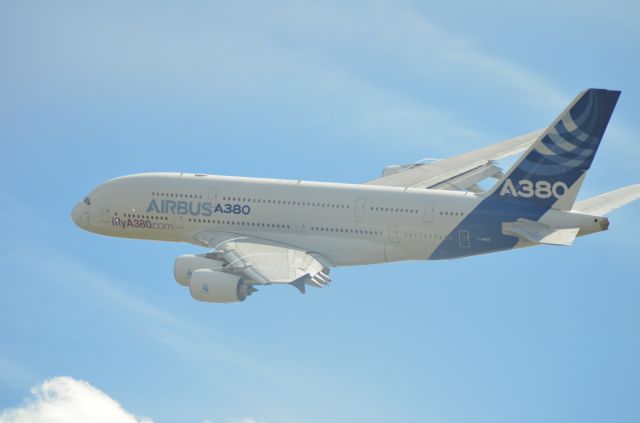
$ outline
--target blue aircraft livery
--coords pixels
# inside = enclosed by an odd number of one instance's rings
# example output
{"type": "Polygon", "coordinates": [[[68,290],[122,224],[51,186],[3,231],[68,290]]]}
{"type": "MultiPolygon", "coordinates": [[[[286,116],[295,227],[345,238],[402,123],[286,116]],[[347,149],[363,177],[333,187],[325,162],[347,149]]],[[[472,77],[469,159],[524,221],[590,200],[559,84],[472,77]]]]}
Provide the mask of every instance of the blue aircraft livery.
{"type": "Polygon", "coordinates": [[[509,249],[513,248],[518,241],[517,237],[503,234],[502,224],[523,219],[538,221],[562,196],[566,194],[590,167],[621,92],[601,89],[589,89],[580,96],[547,128],[490,194],[466,217],[459,224],[431,255],[430,259],[446,259],[509,249]]]}
{"type": "Polygon", "coordinates": [[[570,189],[589,168],[593,160],[621,92],[598,89],[589,89],[572,103],[542,135],[516,164],[511,172],[495,190],[493,195],[514,202],[528,202],[544,209],[552,207],[555,202],[570,189]]]}
{"type": "Polygon", "coordinates": [[[150,173],[122,176],[101,184],[74,207],[70,216],[79,227],[95,233],[111,236],[190,243],[210,250],[201,254],[186,254],[176,258],[173,271],[176,281],[197,300],[218,303],[242,302],[262,285],[289,284],[304,294],[306,286],[322,287],[331,282],[330,271],[332,267],[414,260],[450,259],[539,245],[570,246],[577,238],[609,230],[609,213],[640,198],[640,184],[629,185],[589,198],[576,200],[621,93],[602,89],[589,89],[580,93],[546,129],[538,130],[476,150],[428,164],[400,165],[385,169],[381,177],[359,184],[328,183],[300,180],[256,178],[184,173],[150,173]],[[521,157],[505,172],[494,162],[522,152],[521,157]],[[491,189],[481,189],[489,177],[497,180],[491,189]]]}

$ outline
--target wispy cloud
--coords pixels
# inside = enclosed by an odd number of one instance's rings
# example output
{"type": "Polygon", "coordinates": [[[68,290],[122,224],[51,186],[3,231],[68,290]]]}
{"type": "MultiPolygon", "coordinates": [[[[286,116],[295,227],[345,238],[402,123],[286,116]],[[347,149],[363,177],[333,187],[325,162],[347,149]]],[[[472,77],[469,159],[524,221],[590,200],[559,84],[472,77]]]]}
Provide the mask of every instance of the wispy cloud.
{"type": "MultiPolygon", "coordinates": [[[[141,334],[162,348],[172,351],[180,356],[203,375],[219,380],[218,368],[233,368],[244,374],[251,374],[279,386],[295,384],[295,378],[282,369],[274,369],[243,351],[230,347],[225,334],[209,324],[205,331],[197,322],[190,322],[172,315],[142,299],[116,288],[126,284],[91,268],[67,254],[58,246],[48,243],[47,239],[61,239],[57,229],[38,218],[35,210],[15,198],[0,193],[0,203],[5,205],[0,212],[0,218],[10,219],[19,230],[14,238],[12,230],[8,230],[9,238],[0,240],[0,244],[11,243],[4,258],[16,269],[29,269],[28,278],[55,283],[56,289],[75,291],[80,285],[89,297],[105,300],[114,313],[122,313],[130,317],[129,321],[132,326],[139,326],[141,334]],[[25,222],[34,222],[32,227],[25,222]],[[33,257],[39,257],[34,262],[33,257]]],[[[36,377],[30,370],[7,359],[0,358],[0,379],[15,380],[19,387],[32,382],[36,377]]],[[[227,390],[239,389],[239,396],[244,387],[229,382],[227,390]]],[[[29,302],[27,296],[18,301],[29,302]]]]}
{"type": "Polygon", "coordinates": [[[175,351],[194,364],[205,362],[216,362],[226,366],[232,366],[263,375],[270,375],[269,370],[240,352],[227,347],[220,341],[222,334],[214,336],[210,327],[206,333],[196,325],[184,321],[171,315],[141,299],[115,288],[122,284],[111,277],[91,269],[59,251],[59,249],[41,243],[36,247],[32,247],[28,250],[14,249],[11,253],[10,261],[17,267],[30,267],[31,277],[47,280],[54,278],[62,289],[81,286],[93,295],[108,301],[113,308],[136,317],[131,321],[143,328],[145,334],[165,347],[175,351]],[[35,255],[41,258],[35,263],[30,259],[35,255]],[[52,269],[55,269],[55,276],[52,276],[52,269]],[[214,342],[211,338],[219,340],[214,342]]]}
{"type": "MultiPolygon", "coordinates": [[[[160,7],[152,9],[144,21],[126,19],[120,14],[101,14],[100,26],[87,28],[97,12],[95,8],[79,7],[72,17],[49,5],[40,15],[42,32],[55,31],[56,36],[44,39],[39,35],[31,35],[23,42],[32,44],[28,56],[10,66],[44,67],[48,75],[41,89],[47,90],[73,83],[107,96],[114,92],[124,95],[166,97],[173,103],[182,97],[199,104],[225,104],[225,109],[259,107],[267,98],[271,114],[276,104],[284,109],[282,125],[290,125],[297,120],[315,121],[330,141],[337,134],[385,147],[389,141],[444,146],[455,141],[474,140],[482,137],[485,130],[464,119],[464,105],[439,100],[451,93],[466,91],[486,96],[487,90],[504,95],[524,106],[555,110],[567,97],[542,75],[488,51],[464,34],[442,28],[407,3],[377,1],[364,8],[339,2],[317,3],[277,3],[267,6],[238,4],[200,5],[197,13],[160,7]],[[178,32],[164,24],[168,20],[193,22],[178,32]],[[50,57],[65,56],[64,69],[52,69],[50,57]],[[77,37],[77,33],[93,33],[90,42],[77,37]],[[48,7],[57,19],[49,19],[48,7]],[[117,24],[108,25],[111,19],[117,19],[117,24]],[[118,55],[104,54],[116,50],[118,55]]],[[[269,123],[277,125],[279,114],[269,123]]],[[[38,81],[29,80],[28,88],[38,81]]]]}
{"type": "MultiPolygon", "coordinates": [[[[116,96],[118,103],[133,107],[141,101],[148,112],[150,103],[207,109],[202,113],[223,113],[233,121],[252,116],[252,126],[269,125],[290,133],[302,124],[305,133],[327,143],[348,141],[387,151],[389,144],[419,146],[426,155],[447,155],[465,151],[457,145],[478,145],[512,135],[510,121],[519,120],[524,132],[541,127],[548,122],[524,118],[532,113],[550,120],[576,94],[558,86],[552,76],[483,45],[463,28],[446,27],[413,3],[381,0],[362,5],[339,2],[275,2],[263,5],[239,3],[216,4],[200,3],[197,8],[178,9],[165,5],[146,10],[144,22],[134,18],[140,6],[129,4],[112,9],[77,4],[72,15],[56,4],[40,5],[38,13],[15,6],[17,18],[8,23],[7,34],[22,33],[21,17],[40,27],[37,33],[24,35],[20,45],[6,47],[10,60],[5,67],[12,83],[6,87],[13,108],[49,90],[61,90],[65,98],[90,93],[104,101],[116,96]],[[515,110],[507,117],[491,116],[490,109],[515,110]],[[210,111],[212,104],[224,111],[210,111]],[[92,34],[90,40],[77,34],[92,34]],[[22,69],[40,69],[26,74],[22,69]],[[79,84],[80,90],[68,89],[79,84]]],[[[592,9],[564,5],[581,13],[593,13],[592,9]]],[[[25,114],[32,117],[30,100],[25,114]]]]}
{"type": "Polygon", "coordinates": [[[78,422],[89,423],[152,423],[151,419],[136,416],[125,410],[120,404],[105,393],[86,382],[77,380],[70,377],[58,377],[45,381],[31,390],[31,397],[27,399],[25,403],[17,407],[0,411],[0,423],[74,423],[78,422]]]}
{"type": "Polygon", "coordinates": [[[30,369],[10,358],[5,356],[0,356],[0,382],[3,386],[20,387],[30,385],[35,380],[37,380],[34,372],[30,369]]]}
{"type": "MultiPolygon", "coordinates": [[[[566,95],[542,75],[487,50],[462,31],[446,29],[411,5],[402,2],[376,1],[364,10],[360,6],[328,2],[312,4],[293,3],[272,17],[278,25],[280,37],[270,37],[279,45],[285,47],[287,51],[295,51],[292,45],[298,47],[297,51],[307,51],[307,57],[315,57],[318,62],[335,66],[348,66],[357,71],[358,77],[374,80],[367,64],[378,69],[392,69],[395,75],[410,79],[402,93],[409,98],[416,98],[408,89],[444,83],[454,91],[458,85],[470,87],[465,81],[472,76],[475,85],[510,91],[512,96],[526,103],[547,109],[564,103],[566,95]],[[318,59],[317,53],[324,54],[318,59]],[[457,75],[460,83],[455,83],[457,75]],[[359,54],[365,52],[376,54],[359,54]]],[[[382,80],[390,83],[394,79],[390,77],[382,80]]]]}

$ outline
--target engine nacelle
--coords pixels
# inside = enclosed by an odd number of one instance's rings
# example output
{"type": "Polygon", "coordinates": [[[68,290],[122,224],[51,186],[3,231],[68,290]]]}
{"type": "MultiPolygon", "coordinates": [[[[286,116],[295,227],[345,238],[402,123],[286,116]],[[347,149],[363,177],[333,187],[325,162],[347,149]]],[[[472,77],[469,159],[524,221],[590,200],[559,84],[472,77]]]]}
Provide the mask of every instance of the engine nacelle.
{"type": "Polygon", "coordinates": [[[219,303],[227,303],[244,301],[247,297],[257,290],[245,282],[242,278],[236,275],[207,269],[201,269],[193,272],[189,286],[191,295],[195,299],[201,301],[219,303]]]}
{"type": "Polygon", "coordinates": [[[190,254],[188,255],[183,255],[177,258],[174,265],[174,275],[177,282],[184,286],[189,286],[191,281],[192,274],[197,270],[202,269],[217,270],[222,268],[224,263],[222,261],[208,258],[205,254],[197,255],[190,254]]]}

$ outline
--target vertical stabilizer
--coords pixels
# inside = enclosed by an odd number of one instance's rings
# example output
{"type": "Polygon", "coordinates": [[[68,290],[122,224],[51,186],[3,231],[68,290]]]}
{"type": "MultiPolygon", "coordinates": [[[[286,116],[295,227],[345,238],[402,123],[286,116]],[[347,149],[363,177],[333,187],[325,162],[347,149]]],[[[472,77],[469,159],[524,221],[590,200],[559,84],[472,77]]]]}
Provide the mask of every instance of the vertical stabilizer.
{"type": "Polygon", "coordinates": [[[498,183],[489,196],[503,199],[546,209],[553,208],[570,211],[601,141],[621,91],[599,89],[588,89],[580,94],[541,135],[529,149],[512,167],[498,183]]]}

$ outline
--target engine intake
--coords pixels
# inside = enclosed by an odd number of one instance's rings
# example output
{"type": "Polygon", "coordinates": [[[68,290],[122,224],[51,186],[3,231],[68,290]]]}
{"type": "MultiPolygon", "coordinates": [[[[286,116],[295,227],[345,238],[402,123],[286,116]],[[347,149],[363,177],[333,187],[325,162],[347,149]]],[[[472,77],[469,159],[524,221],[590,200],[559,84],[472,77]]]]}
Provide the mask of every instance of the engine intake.
{"type": "Polygon", "coordinates": [[[189,287],[191,295],[194,299],[201,301],[219,303],[228,303],[245,301],[246,297],[257,291],[254,287],[247,283],[239,276],[214,270],[206,269],[200,269],[193,272],[191,278],[189,287]]]}
{"type": "Polygon", "coordinates": [[[190,255],[183,255],[177,258],[174,265],[174,275],[177,282],[181,285],[188,287],[191,282],[192,274],[196,271],[201,269],[218,270],[222,268],[224,263],[222,261],[209,258],[204,254],[198,255],[188,254],[190,255]]]}

